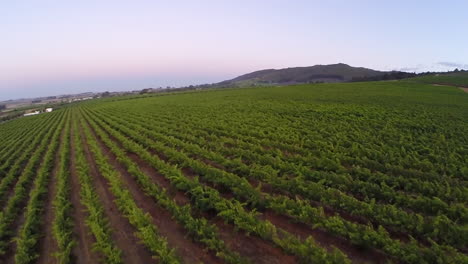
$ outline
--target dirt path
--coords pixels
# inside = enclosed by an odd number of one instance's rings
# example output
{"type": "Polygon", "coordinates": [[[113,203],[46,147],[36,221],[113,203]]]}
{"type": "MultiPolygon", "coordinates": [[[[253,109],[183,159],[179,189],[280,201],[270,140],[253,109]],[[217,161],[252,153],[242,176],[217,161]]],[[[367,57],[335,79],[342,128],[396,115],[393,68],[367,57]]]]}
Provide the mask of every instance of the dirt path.
{"type": "Polygon", "coordinates": [[[467,93],[468,93],[468,88],[463,87],[459,87],[460,89],[467,93]]]}
{"type": "Polygon", "coordinates": [[[92,246],[95,241],[89,229],[85,224],[86,214],[84,205],[80,201],[80,194],[81,188],[76,170],[76,162],[74,140],[74,130],[71,128],[70,157],[70,182],[71,186],[70,190],[71,196],[71,202],[73,206],[73,213],[72,213],[74,225],[74,233],[77,243],[73,250],[73,263],[79,264],[98,263],[99,258],[97,254],[92,250],[92,246]]]}
{"type": "Polygon", "coordinates": [[[55,154],[54,168],[49,180],[48,187],[47,197],[45,203],[45,214],[43,220],[43,232],[44,236],[38,241],[39,247],[39,257],[37,263],[42,264],[49,264],[56,263],[56,258],[52,254],[57,251],[57,244],[52,233],[52,225],[54,218],[54,212],[53,201],[56,194],[57,176],[59,170],[60,162],[60,153],[63,146],[64,134],[63,130],[60,139],[61,143],[58,150],[55,154]]]}
{"type": "MultiPolygon", "coordinates": [[[[93,179],[94,186],[103,206],[104,211],[110,222],[110,229],[112,234],[112,238],[118,248],[122,250],[122,259],[124,263],[154,263],[155,261],[149,251],[134,234],[136,230],[134,228],[129,222],[121,213],[114,202],[115,197],[109,189],[108,183],[100,173],[96,164],[92,153],[86,141],[84,141],[83,147],[90,169],[90,175],[93,179]]],[[[85,138],[82,128],[80,126],[80,132],[83,139],[85,138]]]]}

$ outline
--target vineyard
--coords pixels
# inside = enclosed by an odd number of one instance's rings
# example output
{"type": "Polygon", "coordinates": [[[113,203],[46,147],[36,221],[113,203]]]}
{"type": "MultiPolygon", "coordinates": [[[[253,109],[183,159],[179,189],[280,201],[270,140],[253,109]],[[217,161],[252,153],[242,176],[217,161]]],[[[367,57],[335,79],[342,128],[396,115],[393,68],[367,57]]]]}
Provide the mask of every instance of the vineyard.
{"type": "Polygon", "coordinates": [[[409,79],[412,81],[427,83],[432,84],[446,85],[453,86],[465,87],[466,89],[468,86],[468,72],[465,71],[461,72],[455,72],[440,74],[434,74],[425,76],[421,76],[409,79]]]}
{"type": "Polygon", "coordinates": [[[468,263],[468,94],[457,88],[402,81],[300,85],[295,86],[197,91],[107,98],[70,104],[50,113],[8,121],[0,125],[0,263],[409,263],[468,263]]]}

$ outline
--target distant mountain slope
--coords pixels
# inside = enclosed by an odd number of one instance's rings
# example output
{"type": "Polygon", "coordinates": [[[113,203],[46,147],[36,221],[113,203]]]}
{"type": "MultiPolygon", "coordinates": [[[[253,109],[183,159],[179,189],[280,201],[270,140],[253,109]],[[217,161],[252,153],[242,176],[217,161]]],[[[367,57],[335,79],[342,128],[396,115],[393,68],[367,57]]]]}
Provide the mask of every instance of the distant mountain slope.
{"type": "Polygon", "coordinates": [[[243,86],[265,84],[285,84],[304,83],[327,82],[345,82],[355,80],[366,80],[382,76],[390,73],[388,72],[378,71],[361,67],[353,67],[342,63],[337,64],[325,65],[318,65],[307,67],[299,67],[280,69],[269,69],[257,71],[250,73],[219,83],[220,85],[243,86]]]}

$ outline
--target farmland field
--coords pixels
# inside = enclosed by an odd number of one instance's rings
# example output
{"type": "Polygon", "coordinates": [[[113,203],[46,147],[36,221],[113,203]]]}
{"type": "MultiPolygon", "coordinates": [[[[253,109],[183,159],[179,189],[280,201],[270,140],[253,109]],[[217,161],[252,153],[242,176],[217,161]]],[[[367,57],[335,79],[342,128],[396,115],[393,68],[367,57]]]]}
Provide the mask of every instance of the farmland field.
{"type": "Polygon", "coordinates": [[[468,94],[457,88],[402,81],[324,84],[201,91],[108,98],[71,104],[51,113],[17,119],[0,124],[0,263],[468,263],[468,94]]]}
{"type": "Polygon", "coordinates": [[[420,82],[433,84],[446,85],[456,86],[468,88],[468,72],[451,72],[453,73],[448,73],[433,75],[421,76],[413,78],[409,80],[420,82]]]}

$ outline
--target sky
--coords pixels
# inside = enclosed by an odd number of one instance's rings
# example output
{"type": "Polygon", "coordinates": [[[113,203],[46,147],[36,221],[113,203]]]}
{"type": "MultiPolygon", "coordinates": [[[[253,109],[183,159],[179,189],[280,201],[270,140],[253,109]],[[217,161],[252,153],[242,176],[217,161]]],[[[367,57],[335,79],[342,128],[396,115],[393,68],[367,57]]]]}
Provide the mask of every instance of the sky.
{"type": "Polygon", "coordinates": [[[242,74],[262,69],[341,63],[381,70],[429,71],[468,68],[468,1],[398,0],[389,1],[379,0],[303,0],[218,0],[178,1],[136,0],[132,1],[108,0],[53,1],[49,0],[0,1],[0,100],[86,92],[137,90],[150,87],[181,86],[217,82],[233,78],[242,74]]]}

